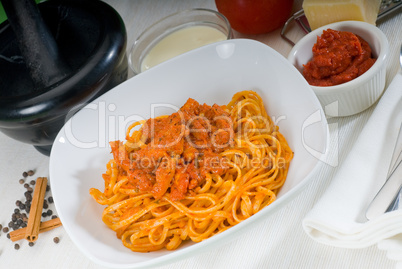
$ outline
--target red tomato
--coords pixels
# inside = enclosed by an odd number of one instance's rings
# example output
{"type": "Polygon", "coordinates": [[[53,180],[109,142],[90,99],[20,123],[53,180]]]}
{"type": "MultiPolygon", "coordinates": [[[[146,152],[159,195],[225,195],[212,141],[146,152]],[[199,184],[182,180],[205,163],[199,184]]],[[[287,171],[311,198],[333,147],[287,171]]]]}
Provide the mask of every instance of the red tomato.
{"type": "Polygon", "coordinates": [[[248,34],[261,34],[270,32],[283,26],[286,21],[290,16],[294,0],[215,0],[216,6],[219,12],[223,14],[229,21],[232,28],[241,33],[248,34]]]}

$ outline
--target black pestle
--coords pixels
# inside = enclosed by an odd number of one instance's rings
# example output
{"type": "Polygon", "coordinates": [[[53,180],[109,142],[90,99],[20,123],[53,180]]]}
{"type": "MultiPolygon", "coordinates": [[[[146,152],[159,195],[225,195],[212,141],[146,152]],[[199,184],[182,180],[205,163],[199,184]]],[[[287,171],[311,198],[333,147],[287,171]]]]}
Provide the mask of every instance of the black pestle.
{"type": "Polygon", "coordinates": [[[38,8],[34,0],[2,0],[3,7],[5,11],[12,29],[15,34],[20,51],[35,88],[36,89],[42,89],[53,85],[67,77],[72,71],[61,55],[55,40],[51,32],[44,21],[38,8]]]}

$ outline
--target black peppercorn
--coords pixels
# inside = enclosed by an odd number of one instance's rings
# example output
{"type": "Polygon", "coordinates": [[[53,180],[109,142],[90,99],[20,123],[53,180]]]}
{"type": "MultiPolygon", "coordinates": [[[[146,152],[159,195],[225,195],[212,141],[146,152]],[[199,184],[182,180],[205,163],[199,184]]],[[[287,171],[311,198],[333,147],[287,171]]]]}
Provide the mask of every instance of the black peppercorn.
{"type": "Polygon", "coordinates": [[[48,209],[48,204],[46,203],[43,204],[43,209],[48,209]]]}
{"type": "Polygon", "coordinates": [[[14,247],[17,251],[20,247],[19,244],[15,244],[14,247]]]}
{"type": "Polygon", "coordinates": [[[54,240],[53,238],[54,243],[57,243],[55,244],[59,243],[60,239],[58,237],[54,237],[54,240]]]}

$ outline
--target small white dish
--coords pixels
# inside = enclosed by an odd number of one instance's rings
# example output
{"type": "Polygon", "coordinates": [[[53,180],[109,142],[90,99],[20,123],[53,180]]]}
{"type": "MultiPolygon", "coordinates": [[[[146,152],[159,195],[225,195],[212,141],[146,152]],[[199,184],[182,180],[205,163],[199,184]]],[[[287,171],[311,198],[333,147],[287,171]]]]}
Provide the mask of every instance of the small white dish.
{"type": "Polygon", "coordinates": [[[150,26],[142,32],[134,42],[131,48],[128,58],[128,63],[134,74],[138,74],[147,70],[153,66],[159,63],[188,51],[217,41],[226,40],[233,38],[233,33],[229,22],[224,15],[214,10],[200,8],[196,8],[177,12],[161,19],[150,26]],[[151,53],[152,57],[149,57],[151,53]]]}
{"type": "Polygon", "coordinates": [[[353,115],[363,111],[368,108],[376,102],[382,94],[385,87],[386,69],[386,59],[389,52],[389,45],[385,34],[377,27],[368,23],[357,21],[342,21],[323,26],[313,31],[305,36],[295,44],[288,56],[288,60],[303,74],[303,67],[312,57],[312,49],[317,40],[317,36],[321,36],[324,30],[329,29],[351,32],[360,36],[369,44],[372,50],[373,57],[377,58],[375,64],[362,75],[348,82],[339,85],[323,87],[315,86],[311,86],[321,103],[326,114],[333,117],[353,115]]]}
{"type": "Polygon", "coordinates": [[[210,251],[215,247],[228,242],[267,218],[294,198],[313,179],[313,175],[326,155],[329,138],[328,125],[318,100],[307,83],[301,75],[285,58],[268,46],[255,41],[236,39],[212,44],[176,57],[132,78],[108,92],[88,105],[73,116],[65,125],[58,135],[53,146],[50,159],[50,182],[57,212],[67,233],[80,250],[93,261],[103,266],[118,268],[140,268],[165,264],[205,251],[210,251]],[[93,187],[103,190],[104,184],[102,177],[108,160],[112,158],[108,142],[118,139],[124,140],[127,126],[131,121],[172,113],[183,105],[190,96],[201,103],[214,104],[227,104],[235,93],[243,90],[256,90],[264,101],[268,113],[278,125],[295,154],[291,164],[287,180],[279,193],[276,201],[248,219],[220,234],[199,243],[186,242],[179,249],[172,251],[163,250],[149,253],[137,253],[125,248],[112,230],[108,229],[101,219],[102,212],[104,207],[96,203],[89,194],[89,189],[93,187]]]}

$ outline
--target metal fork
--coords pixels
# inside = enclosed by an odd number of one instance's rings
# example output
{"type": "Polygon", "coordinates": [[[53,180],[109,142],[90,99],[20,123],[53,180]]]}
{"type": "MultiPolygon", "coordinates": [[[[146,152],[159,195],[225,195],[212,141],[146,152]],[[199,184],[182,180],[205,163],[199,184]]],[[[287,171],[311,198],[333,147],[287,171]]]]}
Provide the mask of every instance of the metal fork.
{"type": "MultiPolygon", "coordinates": [[[[393,211],[399,209],[400,205],[400,202],[402,198],[402,184],[399,188],[397,195],[395,197],[385,212],[388,212],[393,211]]],[[[402,165],[402,150],[399,154],[398,159],[395,166],[394,167],[394,171],[400,165],[402,165]]]]}

